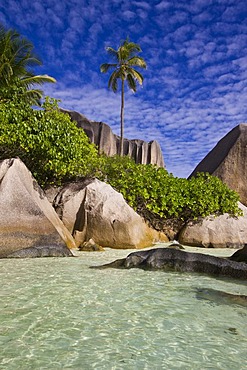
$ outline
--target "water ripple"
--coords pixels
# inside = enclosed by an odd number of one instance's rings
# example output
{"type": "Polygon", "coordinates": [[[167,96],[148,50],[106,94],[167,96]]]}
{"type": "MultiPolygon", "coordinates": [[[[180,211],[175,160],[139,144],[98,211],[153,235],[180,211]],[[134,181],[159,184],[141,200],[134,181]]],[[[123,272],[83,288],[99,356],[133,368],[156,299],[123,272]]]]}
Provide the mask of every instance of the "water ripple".
{"type": "Polygon", "coordinates": [[[212,289],[238,294],[247,294],[247,286],[233,281],[216,279],[195,274],[166,273],[159,271],[154,272],[138,270],[99,270],[89,269],[89,265],[109,262],[108,255],[86,253],[78,258],[23,260],[0,260],[1,289],[0,294],[0,369],[8,370],[19,369],[27,370],[42,369],[97,369],[101,370],[172,369],[234,369],[238,370],[246,368],[247,359],[246,344],[247,346],[246,307],[234,303],[198,298],[196,289],[212,289]]]}

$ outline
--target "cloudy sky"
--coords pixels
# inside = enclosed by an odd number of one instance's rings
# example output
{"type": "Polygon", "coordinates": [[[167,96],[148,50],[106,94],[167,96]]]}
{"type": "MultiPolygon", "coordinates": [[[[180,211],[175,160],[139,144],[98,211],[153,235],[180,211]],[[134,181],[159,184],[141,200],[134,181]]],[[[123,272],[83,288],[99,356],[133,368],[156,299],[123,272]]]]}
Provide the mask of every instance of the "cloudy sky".
{"type": "Polygon", "coordinates": [[[125,137],[132,139],[136,138],[148,141],[157,140],[161,146],[168,171],[179,177],[187,177],[195,167],[226,133],[239,124],[247,121],[247,0],[59,0],[0,0],[0,21],[6,28],[13,28],[33,42],[36,52],[43,61],[43,66],[37,73],[46,73],[58,79],[56,85],[46,85],[44,89],[46,94],[60,99],[62,107],[79,111],[90,119],[104,122],[110,125],[114,133],[119,134],[120,95],[108,90],[107,86],[109,75],[101,74],[99,70],[100,64],[110,61],[105,49],[108,45],[117,49],[121,41],[127,38],[141,46],[142,50],[141,56],[147,61],[148,69],[141,71],[144,77],[143,87],[139,87],[136,94],[128,92],[126,96],[125,127],[125,137]]]}

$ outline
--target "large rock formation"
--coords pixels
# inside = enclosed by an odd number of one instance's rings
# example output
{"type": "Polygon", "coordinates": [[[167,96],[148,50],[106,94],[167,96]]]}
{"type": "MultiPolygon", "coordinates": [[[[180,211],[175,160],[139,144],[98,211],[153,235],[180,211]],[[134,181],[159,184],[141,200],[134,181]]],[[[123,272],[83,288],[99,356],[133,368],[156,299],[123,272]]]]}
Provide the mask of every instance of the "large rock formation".
{"type": "Polygon", "coordinates": [[[94,268],[124,268],[128,269],[133,268],[138,268],[152,270],[157,270],[187,272],[205,273],[210,275],[219,276],[227,276],[244,280],[247,280],[247,266],[245,263],[232,261],[227,259],[217,257],[199,253],[193,253],[171,248],[157,248],[148,250],[134,252],[130,254],[125,258],[117,260],[102,266],[94,266],[94,268]]]}
{"type": "Polygon", "coordinates": [[[188,178],[195,176],[197,172],[207,172],[218,177],[233,190],[235,190],[240,196],[240,201],[245,205],[247,205],[247,185],[246,187],[247,179],[247,124],[241,124],[237,126],[218,142],[218,143],[198,165],[188,178]]]}
{"type": "Polygon", "coordinates": [[[239,248],[244,246],[247,241],[247,208],[239,202],[239,207],[243,212],[243,216],[236,217],[232,217],[226,214],[216,217],[212,215],[198,221],[190,221],[181,231],[179,235],[179,241],[181,244],[201,247],[226,248],[239,248]]]}
{"type": "MultiPolygon", "coordinates": [[[[72,120],[76,121],[78,126],[82,128],[85,132],[89,138],[92,143],[96,144],[98,148],[100,153],[104,153],[108,156],[112,156],[118,153],[118,149],[120,144],[120,138],[112,132],[111,128],[106,124],[102,122],[98,122],[87,119],[85,116],[75,111],[71,111],[62,109],[63,112],[69,114],[72,120]]],[[[128,155],[135,160],[136,163],[149,164],[154,164],[160,167],[164,167],[164,161],[160,146],[157,141],[146,142],[141,140],[132,140],[124,139],[124,155],[128,155]]]]}
{"type": "Polygon", "coordinates": [[[39,186],[29,171],[21,160],[17,159],[8,159],[0,162],[0,258],[7,257],[27,257],[50,256],[60,256],[71,255],[69,248],[75,247],[74,240],[57,215],[55,211],[39,186]]]}
{"type": "Polygon", "coordinates": [[[68,184],[61,190],[56,197],[53,204],[56,211],[66,227],[73,235],[78,247],[82,243],[91,239],[97,244],[103,247],[107,247],[123,249],[128,248],[140,248],[150,246],[156,241],[160,240],[169,241],[164,235],[148,227],[141,217],[128,205],[121,194],[117,192],[109,185],[98,180],[88,180],[85,182],[80,182],[68,184]]]}

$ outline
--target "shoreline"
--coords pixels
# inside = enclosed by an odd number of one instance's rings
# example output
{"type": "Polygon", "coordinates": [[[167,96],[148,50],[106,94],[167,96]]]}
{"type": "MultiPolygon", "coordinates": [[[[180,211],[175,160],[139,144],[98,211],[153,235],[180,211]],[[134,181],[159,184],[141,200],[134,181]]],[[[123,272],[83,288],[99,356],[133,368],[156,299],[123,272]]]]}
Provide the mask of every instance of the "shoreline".
{"type": "MultiPolygon", "coordinates": [[[[71,249],[74,256],[78,257],[82,257],[86,254],[88,255],[97,256],[97,260],[100,255],[105,258],[105,257],[114,258],[116,257],[121,258],[125,257],[131,253],[140,250],[145,250],[159,248],[163,248],[167,247],[173,243],[171,241],[166,243],[158,243],[152,246],[141,249],[117,249],[105,247],[103,251],[90,252],[86,251],[80,251],[77,249],[71,249]]],[[[232,248],[209,248],[197,247],[187,246],[183,245],[184,251],[188,252],[208,254],[217,257],[229,257],[239,249],[232,248]]]]}

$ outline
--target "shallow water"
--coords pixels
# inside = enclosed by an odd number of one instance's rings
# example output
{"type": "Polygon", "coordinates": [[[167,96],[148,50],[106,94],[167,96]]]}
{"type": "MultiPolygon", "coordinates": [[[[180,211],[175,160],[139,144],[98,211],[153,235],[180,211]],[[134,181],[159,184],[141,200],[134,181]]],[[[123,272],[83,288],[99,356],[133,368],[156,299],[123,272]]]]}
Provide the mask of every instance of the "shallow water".
{"type": "Polygon", "coordinates": [[[214,289],[234,294],[247,294],[247,287],[245,282],[227,279],[219,279],[195,274],[167,273],[160,271],[151,272],[137,269],[125,270],[108,269],[102,270],[89,269],[90,265],[99,265],[127,255],[130,251],[108,251],[99,253],[80,253],[79,258],[16,259],[0,260],[0,275],[1,279],[0,300],[0,369],[52,369],[170,369],[234,369],[238,370],[247,368],[247,306],[216,294],[214,289]]]}

